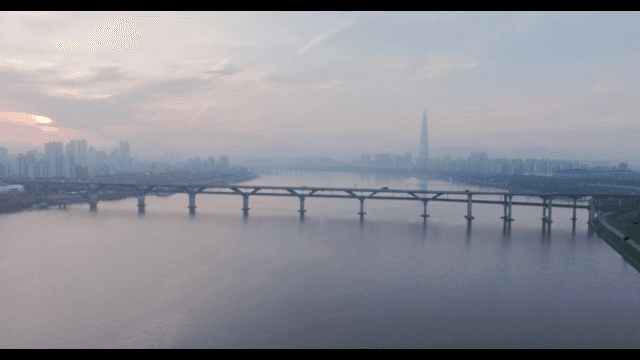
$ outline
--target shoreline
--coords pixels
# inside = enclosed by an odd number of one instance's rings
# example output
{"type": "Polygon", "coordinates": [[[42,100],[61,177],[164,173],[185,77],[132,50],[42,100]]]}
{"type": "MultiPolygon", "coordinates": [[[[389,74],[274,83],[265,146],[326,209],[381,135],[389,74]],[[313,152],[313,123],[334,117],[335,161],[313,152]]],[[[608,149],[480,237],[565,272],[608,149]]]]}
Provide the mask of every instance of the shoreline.
{"type": "Polygon", "coordinates": [[[603,239],[606,242],[617,252],[633,267],[640,273],[640,239],[633,239],[611,225],[607,220],[607,217],[613,213],[600,213],[593,223],[589,223],[589,226],[593,227],[599,237],[603,239]]]}

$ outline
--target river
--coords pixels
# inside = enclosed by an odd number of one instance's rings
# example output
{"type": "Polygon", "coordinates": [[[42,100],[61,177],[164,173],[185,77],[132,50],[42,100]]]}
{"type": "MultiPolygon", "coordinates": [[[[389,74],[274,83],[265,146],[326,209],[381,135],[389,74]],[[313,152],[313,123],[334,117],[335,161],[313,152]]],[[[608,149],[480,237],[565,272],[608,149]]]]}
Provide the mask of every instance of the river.
{"type": "MultiPolygon", "coordinates": [[[[572,209],[554,208],[551,234],[542,234],[541,207],[514,206],[511,230],[502,229],[502,206],[473,204],[473,226],[466,226],[466,203],[429,203],[429,218],[424,226],[421,202],[366,200],[364,221],[357,214],[360,202],[350,199],[307,199],[305,220],[299,220],[297,198],[251,196],[249,217],[242,217],[242,197],[234,195],[197,195],[197,213],[189,216],[187,195],[165,197],[146,197],[146,214],[137,214],[137,198],[99,203],[97,212],[89,211],[89,204],[0,215],[0,348],[416,348],[441,347],[454,348],[637,347],[640,342],[640,274],[598,236],[588,231],[586,210],[578,210],[575,232],[571,225],[572,209]]],[[[263,176],[246,184],[418,189],[475,190],[479,187],[444,182],[338,173],[297,173],[263,176]]]]}

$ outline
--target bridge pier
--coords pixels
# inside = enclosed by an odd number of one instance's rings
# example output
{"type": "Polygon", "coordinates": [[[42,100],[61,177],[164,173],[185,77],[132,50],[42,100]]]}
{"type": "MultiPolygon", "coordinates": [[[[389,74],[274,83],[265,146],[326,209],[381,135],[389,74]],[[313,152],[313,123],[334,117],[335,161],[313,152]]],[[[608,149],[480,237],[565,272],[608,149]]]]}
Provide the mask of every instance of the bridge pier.
{"type": "Polygon", "coordinates": [[[548,201],[548,219],[546,221],[548,224],[552,223],[552,198],[550,197],[548,201]]]}
{"type": "Polygon", "coordinates": [[[425,221],[428,216],[429,218],[429,215],[427,213],[427,208],[428,200],[423,200],[423,205],[424,207],[423,214],[420,216],[423,217],[425,221]]]}
{"type": "Polygon", "coordinates": [[[500,218],[506,222],[510,222],[515,220],[512,217],[512,200],[513,196],[511,195],[504,195],[504,213],[503,217],[500,218]]]}
{"type": "Polygon", "coordinates": [[[145,195],[138,195],[138,205],[137,203],[139,213],[144,213],[145,209],[145,195]]]}
{"type": "Polygon", "coordinates": [[[471,220],[475,218],[472,215],[472,194],[470,194],[469,193],[468,198],[467,215],[464,217],[468,220],[471,220]]]}
{"type": "Polygon", "coordinates": [[[364,198],[360,198],[359,201],[360,199],[360,212],[358,213],[362,218],[366,213],[364,211],[364,198]]]}
{"type": "Polygon", "coordinates": [[[594,205],[592,202],[590,205],[588,217],[588,223],[593,223],[595,219],[595,212],[594,205]]]}
{"type": "Polygon", "coordinates": [[[546,212],[547,210],[547,199],[545,198],[543,198],[543,215],[541,219],[544,222],[542,223],[546,222],[547,218],[546,212]]]}
{"type": "Polygon", "coordinates": [[[577,198],[574,198],[573,201],[573,217],[570,219],[574,221],[574,225],[577,219],[576,215],[577,207],[577,198]]]}
{"type": "Polygon", "coordinates": [[[249,195],[245,194],[243,194],[243,208],[240,210],[243,210],[243,216],[248,216],[249,206],[249,195]]]}
{"type": "Polygon", "coordinates": [[[88,195],[89,199],[90,211],[97,211],[98,195],[96,192],[90,192],[88,195]]]}
{"type": "Polygon", "coordinates": [[[504,220],[505,220],[505,225],[508,218],[507,211],[508,211],[507,196],[507,195],[504,196],[503,211],[503,217],[500,218],[504,220]]]}
{"type": "Polygon", "coordinates": [[[304,213],[306,212],[305,207],[305,196],[300,196],[300,210],[297,212],[300,212],[300,216],[303,217],[304,217],[304,213]]]}
{"type": "Polygon", "coordinates": [[[188,208],[192,211],[195,210],[196,206],[196,193],[189,193],[189,204],[188,208]]]}

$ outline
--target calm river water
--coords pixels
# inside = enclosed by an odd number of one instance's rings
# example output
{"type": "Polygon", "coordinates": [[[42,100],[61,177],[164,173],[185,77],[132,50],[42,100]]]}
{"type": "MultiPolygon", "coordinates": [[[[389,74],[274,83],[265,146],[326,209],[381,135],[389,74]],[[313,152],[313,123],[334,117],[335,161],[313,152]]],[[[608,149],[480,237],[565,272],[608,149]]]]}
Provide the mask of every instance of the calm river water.
{"type": "MultiPolygon", "coordinates": [[[[514,207],[511,231],[502,231],[502,206],[473,204],[474,224],[467,228],[465,203],[430,203],[428,225],[423,226],[420,202],[371,200],[365,202],[365,219],[360,223],[358,200],[307,199],[305,221],[299,220],[297,198],[251,196],[249,217],[242,218],[242,197],[227,195],[198,195],[196,215],[189,216],[187,195],[147,197],[146,215],[137,215],[137,199],[98,203],[98,212],[89,212],[89,205],[0,215],[0,348],[101,348],[160,347],[232,348],[451,347],[640,347],[640,274],[624,261],[606,242],[588,232],[586,211],[579,211],[575,234],[571,228],[571,209],[554,208],[551,236],[542,235],[541,207],[514,207]]],[[[282,185],[384,187],[410,189],[479,189],[475,187],[435,181],[365,177],[353,174],[303,173],[260,177],[251,184],[282,185]]]]}

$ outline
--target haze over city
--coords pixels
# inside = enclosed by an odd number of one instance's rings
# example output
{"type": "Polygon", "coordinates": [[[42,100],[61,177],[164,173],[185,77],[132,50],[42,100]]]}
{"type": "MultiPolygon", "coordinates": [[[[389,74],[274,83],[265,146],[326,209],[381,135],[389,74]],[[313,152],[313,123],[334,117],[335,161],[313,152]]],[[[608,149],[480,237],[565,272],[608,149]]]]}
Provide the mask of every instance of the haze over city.
{"type": "Polygon", "coordinates": [[[495,149],[496,156],[507,156],[514,147],[523,158],[531,148],[543,148],[538,157],[607,159],[638,166],[638,64],[637,13],[590,12],[514,13],[349,12],[342,13],[60,12],[5,12],[0,15],[0,120],[0,144],[14,153],[40,148],[44,142],[85,139],[97,149],[116,148],[120,139],[131,142],[133,153],[144,157],[176,151],[187,157],[225,154],[232,157],[318,155],[353,158],[366,152],[418,152],[421,109],[429,109],[430,146],[435,157],[439,148],[495,149]]]}
{"type": "Polygon", "coordinates": [[[0,12],[0,325],[0,348],[635,348],[640,344],[640,245],[640,12],[145,12],[0,12]]]}

